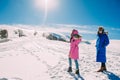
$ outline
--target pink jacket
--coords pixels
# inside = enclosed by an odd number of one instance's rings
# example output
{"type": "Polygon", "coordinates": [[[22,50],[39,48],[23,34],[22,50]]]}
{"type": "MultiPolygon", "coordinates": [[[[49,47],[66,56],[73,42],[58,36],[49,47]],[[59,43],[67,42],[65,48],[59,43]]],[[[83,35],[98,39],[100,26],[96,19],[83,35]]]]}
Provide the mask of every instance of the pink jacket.
{"type": "Polygon", "coordinates": [[[79,49],[78,45],[81,41],[81,39],[76,39],[72,38],[71,41],[70,48],[69,57],[76,60],[77,59],[79,59],[79,49]]]}

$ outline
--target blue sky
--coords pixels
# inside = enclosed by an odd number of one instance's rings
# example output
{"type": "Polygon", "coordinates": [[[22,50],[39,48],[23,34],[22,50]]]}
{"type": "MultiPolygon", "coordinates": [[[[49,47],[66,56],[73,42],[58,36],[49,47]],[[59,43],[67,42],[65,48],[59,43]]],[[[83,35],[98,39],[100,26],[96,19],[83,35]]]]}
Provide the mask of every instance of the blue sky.
{"type": "MultiPolygon", "coordinates": [[[[86,25],[101,25],[110,27],[120,27],[120,0],[59,0],[59,7],[55,10],[49,11],[48,14],[46,22],[46,24],[69,24],[86,25]]],[[[42,24],[43,20],[44,13],[42,10],[38,10],[34,8],[32,0],[0,0],[0,24],[27,24],[38,25],[42,24]]]]}

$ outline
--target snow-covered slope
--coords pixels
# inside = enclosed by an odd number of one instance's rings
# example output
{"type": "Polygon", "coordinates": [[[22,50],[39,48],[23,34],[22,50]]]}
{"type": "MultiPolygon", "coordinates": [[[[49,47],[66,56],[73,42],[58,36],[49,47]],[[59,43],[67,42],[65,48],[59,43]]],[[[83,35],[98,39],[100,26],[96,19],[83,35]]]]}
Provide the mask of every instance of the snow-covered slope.
{"type": "MultiPolygon", "coordinates": [[[[56,34],[59,30],[52,28],[25,28],[6,26],[0,26],[0,28],[5,28],[7,29],[9,33],[9,37],[10,41],[0,43],[0,80],[5,80],[5,78],[9,80],[77,80],[74,75],[70,75],[67,71],[68,65],[68,59],[69,47],[69,43],[58,41],[49,40],[43,37],[42,38],[42,33],[49,32],[56,32],[56,34]],[[20,38],[14,34],[14,30],[18,29],[18,28],[23,30],[25,35],[28,35],[25,37],[20,37],[20,38]],[[35,37],[33,34],[36,29],[38,33],[35,37]]],[[[91,43],[89,45],[88,42],[84,42],[79,44],[80,57],[79,61],[80,67],[79,65],[80,70],[80,74],[83,79],[84,77],[84,80],[120,80],[120,48],[119,50],[120,44],[120,40],[112,40],[111,39],[110,44],[107,48],[107,68],[109,72],[103,73],[99,73],[95,71],[98,70],[100,66],[100,63],[96,63],[95,60],[96,55],[95,44],[95,40],[91,40],[93,41],[88,41],[91,43]]],[[[73,62],[73,73],[75,70],[75,66],[73,62]]],[[[63,31],[65,31],[64,28],[63,31]]]]}

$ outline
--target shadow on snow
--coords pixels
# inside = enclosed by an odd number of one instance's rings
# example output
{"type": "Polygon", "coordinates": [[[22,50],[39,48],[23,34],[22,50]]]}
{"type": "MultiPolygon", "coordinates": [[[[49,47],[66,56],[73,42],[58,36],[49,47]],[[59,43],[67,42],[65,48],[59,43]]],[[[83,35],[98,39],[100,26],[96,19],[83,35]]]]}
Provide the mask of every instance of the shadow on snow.
{"type": "Polygon", "coordinates": [[[84,79],[80,74],[78,75],[76,75],[73,73],[69,73],[75,80],[79,80],[80,77],[81,80],[85,80],[84,79]]]}
{"type": "Polygon", "coordinates": [[[107,75],[108,79],[111,80],[120,80],[120,77],[111,72],[107,71],[102,72],[106,75],[107,75]]]}

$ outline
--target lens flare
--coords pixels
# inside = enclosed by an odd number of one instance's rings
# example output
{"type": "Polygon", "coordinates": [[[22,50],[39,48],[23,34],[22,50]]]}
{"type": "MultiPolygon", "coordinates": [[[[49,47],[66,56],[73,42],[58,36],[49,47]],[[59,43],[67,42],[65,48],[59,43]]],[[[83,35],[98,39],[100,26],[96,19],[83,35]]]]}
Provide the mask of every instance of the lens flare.
{"type": "Polygon", "coordinates": [[[44,16],[43,23],[45,23],[47,19],[48,13],[49,12],[54,10],[57,9],[58,5],[58,0],[35,0],[35,6],[38,10],[42,10],[44,12],[44,16]]]}

